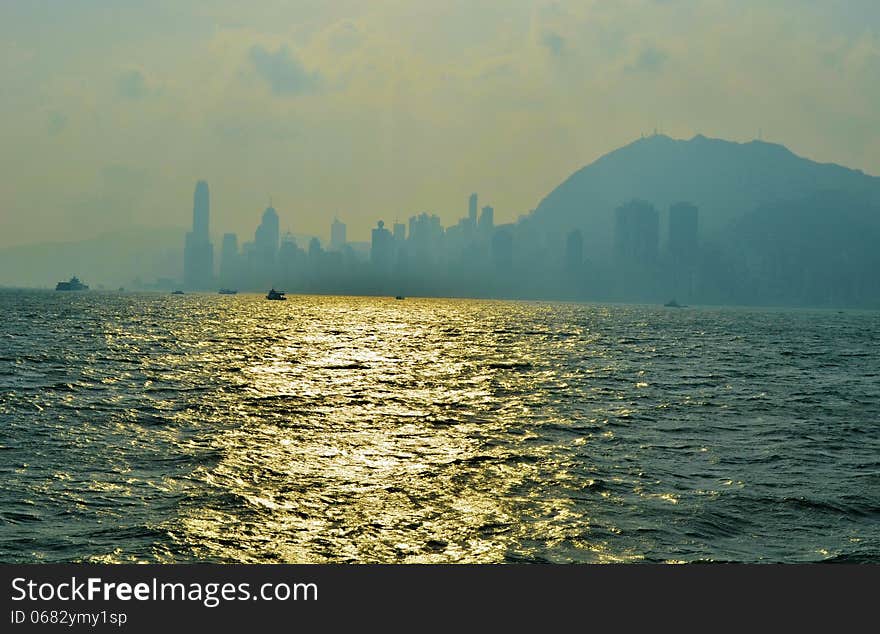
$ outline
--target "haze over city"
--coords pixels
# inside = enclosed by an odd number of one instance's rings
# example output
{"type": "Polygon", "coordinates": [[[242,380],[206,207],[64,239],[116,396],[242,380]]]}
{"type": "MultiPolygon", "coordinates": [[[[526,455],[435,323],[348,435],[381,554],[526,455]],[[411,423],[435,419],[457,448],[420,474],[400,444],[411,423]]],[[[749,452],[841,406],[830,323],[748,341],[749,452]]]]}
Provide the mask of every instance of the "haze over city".
{"type": "Polygon", "coordinates": [[[233,3],[91,1],[71,3],[4,2],[0,10],[0,78],[5,89],[0,108],[4,178],[0,194],[0,247],[81,240],[139,227],[184,229],[194,181],[206,178],[214,195],[213,228],[247,235],[270,198],[283,216],[282,231],[328,238],[329,223],[336,214],[347,223],[350,240],[367,240],[377,217],[389,224],[423,211],[437,214],[446,226],[458,220],[467,194],[477,191],[494,206],[497,222],[511,222],[527,212],[573,171],[654,129],[680,139],[698,134],[744,142],[761,136],[809,158],[880,173],[878,4],[868,1],[700,2],[637,0],[625,2],[260,2],[258,7],[233,3]]]}
{"type": "MultiPolygon", "coordinates": [[[[235,609],[216,564],[273,563],[347,564],[762,563],[879,563],[880,382],[880,4],[875,0],[257,0],[2,0],[0,18],[0,564],[72,563],[85,568],[11,573],[44,581],[104,580],[120,600],[72,601],[79,616],[134,609],[138,589],[98,564],[198,564],[227,604],[216,614],[228,630],[235,609]]],[[[447,595],[463,614],[484,605],[493,624],[527,581],[517,572],[513,590],[467,573],[474,590],[446,576],[437,592],[414,577],[426,567],[406,565],[399,574],[410,596],[353,573],[358,602],[337,609],[341,587],[315,573],[327,615],[402,603],[418,615],[406,627],[419,627],[447,595]]],[[[710,603],[671,584],[629,584],[621,594],[624,609],[597,602],[604,616],[668,613],[678,621],[710,603]]],[[[527,611],[544,625],[592,584],[543,567],[527,611]]],[[[299,572],[248,566],[274,594],[237,601],[244,625],[265,622],[299,572]]],[[[722,606],[791,609],[772,586],[748,596],[739,576],[729,588],[692,578],[722,606]]],[[[12,597],[11,623],[56,624],[56,596],[12,597]]],[[[834,616],[836,624],[871,586],[859,576],[834,616]]],[[[141,603],[161,626],[183,602],[141,603]]],[[[168,577],[158,566],[129,574],[159,582],[168,577]]],[[[806,584],[824,601],[830,594],[809,572],[806,584]]]]}

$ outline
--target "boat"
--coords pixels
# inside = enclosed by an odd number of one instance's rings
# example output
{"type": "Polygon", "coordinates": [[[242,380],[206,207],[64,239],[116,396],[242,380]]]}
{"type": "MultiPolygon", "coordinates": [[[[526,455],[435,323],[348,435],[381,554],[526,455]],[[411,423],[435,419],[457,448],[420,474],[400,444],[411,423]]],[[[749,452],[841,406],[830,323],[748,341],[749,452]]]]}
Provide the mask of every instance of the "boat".
{"type": "Polygon", "coordinates": [[[286,300],[285,293],[284,291],[278,291],[273,288],[267,294],[266,298],[270,300],[277,300],[282,301],[286,300]]]}
{"type": "Polygon", "coordinates": [[[176,290],[172,292],[172,294],[177,295],[183,295],[185,294],[184,291],[180,290],[176,290]]]}
{"type": "Polygon", "coordinates": [[[233,295],[237,294],[237,290],[225,288],[220,288],[222,289],[219,289],[218,293],[224,295],[233,295]]]}
{"type": "Polygon", "coordinates": [[[397,300],[401,300],[405,299],[404,296],[398,295],[394,298],[397,300]]]}
{"type": "Polygon", "coordinates": [[[89,286],[84,284],[75,276],[66,282],[58,282],[55,289],[57,291],[75,291],[88,290],[89,286]]]}
{"type": "Polygon", "coordinates": [[[674,298],[668,302],[663,306],[667,307],[680,308],[687,307],[686,305],[682,305],[677,302],[674,298]]]}

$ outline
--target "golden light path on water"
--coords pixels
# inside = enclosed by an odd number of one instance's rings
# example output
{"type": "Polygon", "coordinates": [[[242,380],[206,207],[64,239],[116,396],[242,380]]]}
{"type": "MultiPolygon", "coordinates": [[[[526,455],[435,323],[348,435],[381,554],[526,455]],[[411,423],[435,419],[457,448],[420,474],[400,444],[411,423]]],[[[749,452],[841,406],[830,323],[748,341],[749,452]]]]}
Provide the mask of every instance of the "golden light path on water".
{"type": "Polygon", "coordinates": [[[879,384],[880,312],[603,305],[439,299],[292,296],[284,303],[258,296],[0,292],[0,561],[172,562],[362,562],[877,561],[880,554],[879,384]]]}
{"type": "MultiPolygon", "coordinates": [[[[234,312],[222,320],[224,330],[252,340],[236,359],[214,359],[212,346],[205,346],[206,366],[234,364],[240,374],[240,392],[227,414],[229,423],[211,441],[222,458],[216,466],[200,468],[192,475],[236,503],[190,508],[182,518],[182,539],[192,543],[199,556],[240,561],[342,561],[473,562],[505,560],[511,541],[523,539],[522,514],[530,516],[529,530],[541,529],[542,547],[571,538],[564,526],[589,522],[582,509],[572,510],[573,501],[544,491],[574,479],[555,456],[557,445],[538,442],[538,434],[523,427],[527,421],[566,423],[535,411],[535,397],[549,386],[539,384],[551,376],[534,376],[535,385],[523,384],[523,377],[550,349],[520,349],[515,338],[485,332],[480,312],[492,310],[492,304],[474,303],[468,313],[445,311],[438,301],[291,298],[287,303],[254,303],[258,315],[234,312]],[[520,375],[514,387],[500,374],[511,371],[520,375]],[[544,479],[546,486],[526,485],[544,479]]],[[[621,559],[604,553],[601,543],[584,541],[579,547],[593,551],[597,559],[621,559]]],[[[547,344],[565,348],[564,338],[547,344]]],[[[516,314],[504,321],[515,328],[516,314]]]]}

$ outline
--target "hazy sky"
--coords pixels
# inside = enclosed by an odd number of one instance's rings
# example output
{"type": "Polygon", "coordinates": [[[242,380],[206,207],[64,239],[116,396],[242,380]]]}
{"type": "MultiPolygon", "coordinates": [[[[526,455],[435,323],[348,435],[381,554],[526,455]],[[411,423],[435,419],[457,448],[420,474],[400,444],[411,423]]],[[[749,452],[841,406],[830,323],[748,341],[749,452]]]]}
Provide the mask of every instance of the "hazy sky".
{"type": "Polygon", "coordinates": [[[238,231],[240,240],[249,240],[270,195],[280,213],[282,230],[326,235],[334,213],[349,225],[349,239],[366,239],[368,226],[423,211],[438,213],[446,225],[466,214],[468,193],[478,190],[481,204],[493,204],[498,222],[516,219],[577,168],[655,128],[686,139],[696,133],[742,141],[757,137],[783,143],[799,154],[880,174],[880,3],[875,0],[581,0],[549,2],[516,0],[281,0],[189,2],[185,0],[0,0],[0,246],[87,237],[133,225],[184,226],[190,223],[195,180],[208,179],[212,196],[212,232],[238,231]]]}

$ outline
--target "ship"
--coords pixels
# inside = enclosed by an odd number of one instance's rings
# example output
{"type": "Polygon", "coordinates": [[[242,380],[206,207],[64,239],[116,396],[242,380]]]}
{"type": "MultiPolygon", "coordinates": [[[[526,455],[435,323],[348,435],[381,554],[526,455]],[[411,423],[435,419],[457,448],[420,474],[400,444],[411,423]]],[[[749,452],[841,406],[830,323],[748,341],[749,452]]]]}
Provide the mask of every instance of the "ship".
{"type": "Polygon", "coordinates": [[[218,293],[224,295],[233,295],[237,294],[237,290],[225,288],[220,288],[222,289],[219,289],[218,293]]]}
{"type": "Polygon", "coordinates": [[[683,308],[688,306],[680,304],[674,298],[668,302],[663,306],[667,307],[678,308],[683,308]]]}
{"type": "Polygon", "coordinates": [[[88,290],[89,286],[84,284],[75,276],[66,282],[58,282],[55,289],[57,291],[77,291],[88,290]]]}
{"type": "Polygon", "coordinates": [[[266,298],[270,300],[277,300],[282,301],[286,300],[285,293],[284,291],[278,291],[273,288],[267,294],[266,298]]]}

